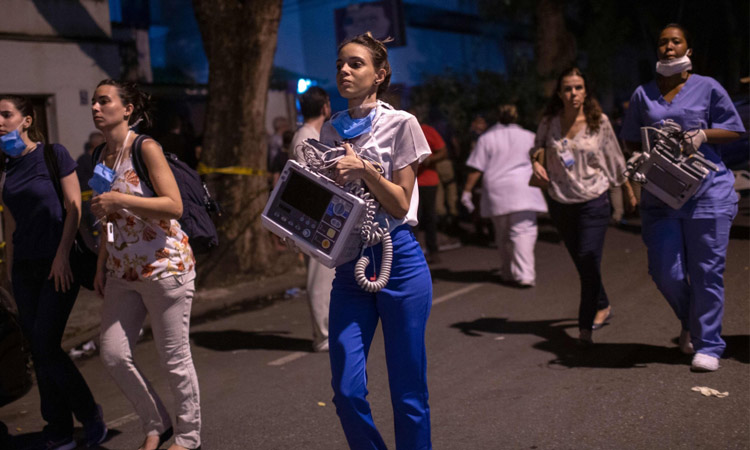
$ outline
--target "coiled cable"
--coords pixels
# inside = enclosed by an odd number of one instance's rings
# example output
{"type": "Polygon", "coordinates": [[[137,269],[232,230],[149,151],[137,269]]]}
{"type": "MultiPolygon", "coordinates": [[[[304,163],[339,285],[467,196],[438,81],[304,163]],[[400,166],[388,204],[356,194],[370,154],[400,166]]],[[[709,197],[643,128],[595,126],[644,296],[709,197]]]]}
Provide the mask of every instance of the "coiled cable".
{"type": "MultiPolygon", "coordinates": [[[[359,260],[355,263],[354,276],[357,283],[364,290],[371,293],[375,293],[383,289],[387,284],[390,278],[393,258],[393,251],[392,240],[387,226],[383,229],[376,220],[376,215],[380,205],[366,188],[363,182],[359,180],[348,184],[343,188],[352,194],[364,200],[366,207],[365,217],[360,228],[360,235],[362,243],[362,250],[359,260]],[[370,258],[363,254],[367,248],[378,244],[382,242],[382,254],[380,272],[376,276],[375,280],[369,280],[365,273],[367,267],[370,263],[370,258]]],[[[302,146],[301,152],[309,169],[327,177],[333,179],[332,172],[337,162],[344,156],[339,149],[333,149],[335,156],[326,156],[306,141],[302,146]]],[[[352,146],[354,151],[360,159],[367,160],[382,175],[385,171],[380,163],[364,155],[363,149],[352,146]]]]}

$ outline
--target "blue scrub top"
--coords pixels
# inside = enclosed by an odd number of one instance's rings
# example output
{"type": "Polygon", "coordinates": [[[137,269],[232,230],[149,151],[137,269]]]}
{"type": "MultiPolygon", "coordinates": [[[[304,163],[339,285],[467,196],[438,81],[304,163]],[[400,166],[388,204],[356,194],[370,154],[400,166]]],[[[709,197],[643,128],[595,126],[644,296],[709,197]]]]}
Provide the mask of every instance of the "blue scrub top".
{"type": "MultiPolygon", "coordinates": [[[[692,74],[671,102],[667,102],[661,94],[655,80],[638,87],[632,95],[620,136],[625,141],[640,142],[640,127],[651,126],[665,119],[671,119],[679,124],[683,130],[706,129],[718,128],[741,133],[746,130],[729,96],[721,85],[713,78],[692,74]]],[[[699,149],[705,156],[719,167],[719,172],[711,172],[695,196],[679,210],[674,210],[653,196],[644,191],[641,208],[649,214],[674,217],[711,218],[733,213],[738,197],[734,190],[734,176],[724,165],[718,152],[713,145],[703,144],[699,149]]]]}

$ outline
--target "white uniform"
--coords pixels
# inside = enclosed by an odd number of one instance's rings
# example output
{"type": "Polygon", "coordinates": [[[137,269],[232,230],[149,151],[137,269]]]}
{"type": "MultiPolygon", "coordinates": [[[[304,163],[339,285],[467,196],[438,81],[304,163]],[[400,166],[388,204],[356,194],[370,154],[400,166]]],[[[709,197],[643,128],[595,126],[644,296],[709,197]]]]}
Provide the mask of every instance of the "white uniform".
{"type": "MultiPolygon", "coordinates": [[[[324,351],[328,349],[328,331],[330,296],[335,273],[335,269],[328,268],[313,258],[306,257],[308,263],[307,278],[307,294],[313,322],[314,351],[324,351]]],[[[305,124],[296,131],[291,142],[291,153],[296,161],[304,165],[304,160],[300,146],[305,139],[319,139],[319,133],[313,126],[305,124]]]]}
{"type": "Polygon", "coordinates": [[[491,128],[480,137],[466,164],[468,166],[483,172],[483,185],[480,212],[482,216],[492,218],[501,265],[500,274],[505,281],[512,281],[527,285],[534,285],[535,279],[534,248],[538,232],[536,216],[537,212],[547,212],[547,207],[541,190],[527,185],[533,171],[529,158],[529,151],[534,144],[535,134],[514,124],[507,125],[497,124],[491,128]]]}

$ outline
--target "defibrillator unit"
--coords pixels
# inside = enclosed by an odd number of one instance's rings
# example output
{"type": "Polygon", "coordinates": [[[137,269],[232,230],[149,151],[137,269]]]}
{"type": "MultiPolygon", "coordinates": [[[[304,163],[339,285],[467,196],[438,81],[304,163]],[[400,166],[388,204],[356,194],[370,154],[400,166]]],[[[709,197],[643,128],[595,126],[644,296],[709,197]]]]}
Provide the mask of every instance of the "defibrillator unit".
{"type": "Polygon", "coordinates": [[[661,122],[659,127],[641,127],[642,151],[635,154],[627,163],[627,169],[624,174],[632,180],[642,185],[644,189],[672,208],[679,209],[695,194],[711,170],[718,171],[717,166],[709,160],[699,151],[688,153],[682,147],[682,143],[685,138],[685,133],[678,124],[670,120],[666,120],[661,122]]]}
{"type": "Polygon", "coordinates": [[[366,218],[367,208],[365,200],[349,192],[325,176],[307,169],[294,160],[289,160],[285,166],[261,216],[262,225],[278,236],[291,240],[304,253],[316,259],[324,265],[331,268],[352,260],[359,256],[362,249],[361,228],[366,218]]]}

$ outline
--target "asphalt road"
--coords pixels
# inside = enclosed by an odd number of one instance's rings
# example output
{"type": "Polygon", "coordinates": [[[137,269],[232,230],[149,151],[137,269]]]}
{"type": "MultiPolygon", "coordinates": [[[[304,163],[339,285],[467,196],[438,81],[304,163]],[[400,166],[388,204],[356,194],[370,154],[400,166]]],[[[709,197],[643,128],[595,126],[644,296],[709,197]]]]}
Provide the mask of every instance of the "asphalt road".
{"type": "MultiPolygon", "coordinates": [[[[636,230],[609,229],[603,263],[604,281],[614,310],[611,324],[594,333],[595,347],[580,350],[575,344],[579,286],[573,264],[549,227],[543,227],[537,249],[538,287],[522,290],[501,285],[492,272],[497,266],[494,248],[467,246],[442,254],[443,263],[434,267],[434,303],[427,330],[428,368],[434,449],[742,449],[750,447],[750,252],[747,209],[743,210],[733,233],[725,276],[726,304],[723,334],[728,344],[719,372],[706,374],[690,373],[690,360],[675,347],[680,325],[646,273],[645,249],[636,230]],[[690,388],[704,385],[730,394],[726,398],[705,397],[690,388]]],[[[311,353],[309,310],[304,293],[273,303],[264,309],[240,312],[198,324],[192,327],[193,354],[201,385],[204,450],[261,449],[346,449],[346,443],[333,407],[327,354],[311,353]]],[[[144,437],[130,405],[109,378],[97,357],[79,363],[113,431],[102,449],[136,449],[144,437]]],[[[381,334],[375,334],[368,368],[370,400],[377,425],[390,448],[395,448],[381,334]]],[[[24,443],[43,427],[35,388],[24,398],[0,409],[0,419],[7,424],[17,443],[24,443]]],[[[136,359],[169,405],[172,400],[160,370],[153,342],[146,340],[138,345],[136,359]]]]}

